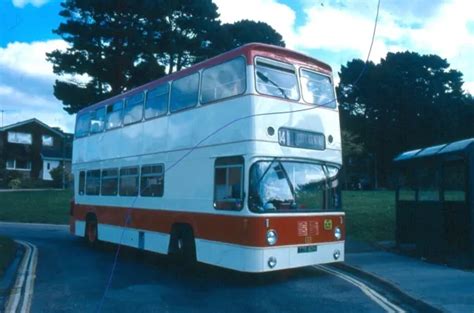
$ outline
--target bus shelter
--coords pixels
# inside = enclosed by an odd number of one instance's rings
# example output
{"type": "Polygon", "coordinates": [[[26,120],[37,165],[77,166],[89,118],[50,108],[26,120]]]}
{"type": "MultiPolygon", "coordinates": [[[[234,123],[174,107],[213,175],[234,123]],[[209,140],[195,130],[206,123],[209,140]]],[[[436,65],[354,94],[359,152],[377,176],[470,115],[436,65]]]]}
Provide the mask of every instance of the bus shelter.
{"type": "Polygon", "coordinates": [[[427,258],[462,266],[474,266],[474,138],[405,152],[397,156],[394,160],[397,176],[396,203],[396,242],[399,247],[408,244],[414,247],[417,255],[427,258]]]}

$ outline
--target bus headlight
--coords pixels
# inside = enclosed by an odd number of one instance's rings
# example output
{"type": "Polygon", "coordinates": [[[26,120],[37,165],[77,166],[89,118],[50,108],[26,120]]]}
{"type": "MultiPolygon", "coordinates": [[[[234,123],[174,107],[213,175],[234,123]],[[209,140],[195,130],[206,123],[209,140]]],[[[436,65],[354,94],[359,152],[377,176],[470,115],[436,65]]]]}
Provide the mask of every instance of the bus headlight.
{"type": "Polygon", "coordinates": [[[342,237],[342,232],[340,228],[339,227],[335,227],[334,232],[334,237],[338,240],[340,240],[342,237]]]}
{"type": "Polygon", "coordinates": [[[341,254],[340,250],[336,250],[333,252],[333,256],[334,260],[338,260],[341,254]]]}
{"type": "Polygon", "coordinates": [[[278,239],[278,236],[276,231],[274,230],[268,230],[266,235],[267,239],[267,243],[272,246],[276,244],[278,239]]]}

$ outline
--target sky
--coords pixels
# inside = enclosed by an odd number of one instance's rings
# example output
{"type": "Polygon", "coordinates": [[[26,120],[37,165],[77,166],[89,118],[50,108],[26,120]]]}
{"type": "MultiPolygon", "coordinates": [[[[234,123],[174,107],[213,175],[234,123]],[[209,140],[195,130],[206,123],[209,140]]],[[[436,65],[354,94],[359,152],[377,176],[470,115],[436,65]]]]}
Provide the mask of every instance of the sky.
{"type": "MultiPolygon", "coordinates": [[[[67,44],[52,31],[63,21],[59,14],[60,0],[0,0],[0,110],[4,110],[1,124],[6,125],[31,118],[36,118],[52,126],[61,127],[64,131],[72,132],[74,128],[74,116],[65,113],[61,102],[53,96],[53,83],[57,79],[45,57],[45,53],[58,49],[67,49],[67,44]]],[[[330,64],[335,72],[335,80],[338,81],[337,73],[342,65],[355,58],[366,59],[373,29],[378,0],[213,0],[218,7],[221,22],[229,23],[245,19],[266,22],[281,34],[288,48],[304,53],[330,64]]],[[[448,60],[452,68],[459,70],[464,74],[464,90],[474,95],[474,12],[474,0],[381,0],[379,22],[370,60],[377,63],[389,52],[414,51],[423,54],[436,54],[448,60]]]]}

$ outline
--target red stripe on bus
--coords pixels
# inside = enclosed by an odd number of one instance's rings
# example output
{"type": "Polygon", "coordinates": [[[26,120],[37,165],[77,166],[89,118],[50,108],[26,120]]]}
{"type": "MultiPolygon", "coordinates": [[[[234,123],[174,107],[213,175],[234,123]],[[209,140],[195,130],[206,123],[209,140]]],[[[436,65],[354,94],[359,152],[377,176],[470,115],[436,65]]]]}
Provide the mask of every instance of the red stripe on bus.
{"type": "Polygon", "coordinates": [[[192,226],[196,238],[242,245],[246,246],[267,247],[266,236],[267,229],[275,229],[279,235],[277,245],[293,245],[339,241],[334,238],[334,228],[339,227],[342,231],[343,237],[339,240],[344,240],[345,236],[344,218],[342,214],[312,216],[293,216],[261,217],[237,215],[225,215],[202,213],[133,208],[131,209],[120,207],[79,205],[75,205],[73,219],[85,221],[87,214],[91,212],[95,214],[99,223],[124,227],[127,214],[131,212],[129,223],[126,227],[169,234],[174,223],[186,223],[192,226]]]}

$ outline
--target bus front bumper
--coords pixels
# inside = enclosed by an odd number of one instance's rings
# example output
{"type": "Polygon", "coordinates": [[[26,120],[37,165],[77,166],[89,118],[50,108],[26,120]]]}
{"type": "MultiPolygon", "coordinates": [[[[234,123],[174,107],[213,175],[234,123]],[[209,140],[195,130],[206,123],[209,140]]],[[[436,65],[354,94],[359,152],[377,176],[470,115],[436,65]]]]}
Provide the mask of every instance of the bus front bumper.
{"type": "Polygon", "coordinates": [[[200,239],[196,239],[197,257],[198,261],[243,272],[266,272],[308,266],[320,264],[324,264],[344,261],[344,241],[311,244],[307,245],[299,245],[268,247],[250,247],[206,240],[200,239]]]}

